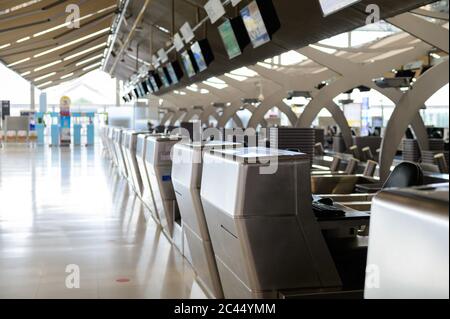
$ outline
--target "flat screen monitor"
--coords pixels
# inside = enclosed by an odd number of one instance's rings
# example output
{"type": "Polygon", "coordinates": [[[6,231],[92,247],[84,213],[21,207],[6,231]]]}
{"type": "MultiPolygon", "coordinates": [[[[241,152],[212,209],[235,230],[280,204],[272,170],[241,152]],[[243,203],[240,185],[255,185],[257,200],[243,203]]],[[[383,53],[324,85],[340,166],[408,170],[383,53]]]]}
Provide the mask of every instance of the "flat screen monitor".
{"type": "Polygon", "coordinates": [[[242,17],[239,16],[233,19],[228,20],[221,24],[218,28],[219,33],[221,37],[230,60],[242,54],[245,47],[250,43],[250,39],[245,27],[242,17]]]}
{"type": "Polygon", "coordinates": [[[337,12],[345,8],[361,1],[362,0],[319,0],[322,10],[323,13],[325,17],[332,14],[337,12]]]}
{"type": "Polygon", "coordinates": [[[137,88],[135,88],[134,90],[133,88],[134,96],[137,100],[140,96],[139,93],[139,92],[137,88]]]}
{"type": "Polygon", "coordinates": [[[154,93],[153,87],[151,82],[150,79],[151,78],[147,78],[146,82],[145,80],[148,89],[149,91],[149,93],[154,93]]]}
{"type": "Polygon", "coordinates": [[[138,91],[140,95],[140,98],[144,97],[146,94],[143,88],[141,83],[138,83],[137,85],[138,91]]]}
{"type": "Polygon", "coordinates": [[[145,81],[144,80],[141,84],[141,86],[143,90],[145,95],[148,95],[150,92],[149,88],[148,90],[147,82],[145,81]]]}
{"type": "Polygon", "coordinates": [[[173,84],[178,84],[180,80],[181,80],[183,76],[183,72],[181,67],[178,61],[173,61],[166,65],[166,69],[173,84]]]}
{"type": "Polygon", "coordinates": [[[194,43],[191,47],[191,51],[194,57],[194,59],[197,65],[199,72],[202,72],[206,70],[210,64],[214,59],[213,53],[211,48],[207,39],[204,39],[194,43]]]}
{"type": "Polygon", "coordinates": [[[255,0],[241,10],[240,13],[254,49],[257,48],[271,41],[273,35],[281,26],[278,16],[271,0],[255,0]]]}
{"type": "Polygon", "coordinates": [[[153,88],[154,92],[158,92],[160,90],[163,85],[162,81],[159,75],[159,74],[154,71],[151,71],[150,74],[149,78],[153,88]]]}
{"type": "Polygon", "coordinates": [[[165,88],[169,88],[171,84],[171,79],[170,79],[166,70],[164,67],[161,67],[157,69],[158,74],[161,80],[163,85],[165,88]]]}
{"type": "Polygon", "coordinates": [[[189,77],[192,77],[196,75],[197,71],[197,65],[194,63],[192,54],[193,53],[188,50],[181,53],[182,62],[186,73],[189,77]]]}

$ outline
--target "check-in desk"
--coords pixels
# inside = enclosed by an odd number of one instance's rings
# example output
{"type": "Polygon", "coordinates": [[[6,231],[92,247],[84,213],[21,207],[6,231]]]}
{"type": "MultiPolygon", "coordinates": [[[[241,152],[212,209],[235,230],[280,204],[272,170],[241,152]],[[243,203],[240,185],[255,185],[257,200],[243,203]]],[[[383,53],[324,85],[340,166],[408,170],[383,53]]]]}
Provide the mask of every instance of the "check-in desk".
{"type": "Polygon", "coordinates": [[[313,194],[348,194],[355,193],[359,185],[364,187],[364,192],[374,192],[379,191],[381,187],[379,179],[364,176],[359,174],[355,175],[351,175],[337,174],[337,176],[333,173],[329,175],[312,175],[311,179],[312,191],[313,194]],[[374,185],[371,189],[370,185],[374,185]]]}
{"type": "Polygon", "coordinates": [[[126,178],[128,178],[128,172],[126,163],[126,159],[124,155],[122,147],[123,139],[123,129],[118,128],[114,128],[114,150],[117,158],[119,171],[120,171],[122,175],[126,178]]]}
{"type": "Polygon", "coordinates": [[[220,142],[210,142],[199,144],[184,144],[180,143],[175,145],[173,155],[172,180],[178,204],[183,221],[183,225],[192,258],[192,264],[202,288],[205,289],[208,295],[214,298],[223,298],[223,293],[210,236],[200,196],[200,189],[202,177],[203,159],[203,154],[214,150],[233,149],[243,146],[240,143],[220,142]]]}
{"type": "Polygon", "coordinates": [[[119,164],[116,152],[115,153],[114,140],[114,129],[115,128],[107,126],[109,127],[106,127],[107,133],[106,131],[107,137],[106,135],[107,146],[108,152],[111,159],[113,163],[116,167],[119,167],[119,164]]]}
{"type": "Polygon", "coordinates": [[[365,298],[370,299],[449,299],[449,183],[415,188],[403,189],[391,189],[383,191],[376,196],[373,203],[370,230],[368,257],[367,263],[368,267],[366,279],[365,298]]]}
{"type": "Polygon", "coordinates": [[[160,222],[155,203],[152,187],[150,183],[149,174],[147,170],[146,164],[147,138],[151,136],[163,136],[160,134],[139,134],[137,138],[136,149],[136,159],[139,169],[140,174],[142,179],[143,190],[142,195],[142,201],[147,207],[151,215],[146,214],[146,218],[148,221],[151,216],[158,224],[160,222]]]}
{"type": "Polygon", "coordinates": [[[143,195],[143,179],[140,172],[136,156],[137,150],[136,151],[138,137],[142,135],[148,134],[148,132],[127,131],[125,135],[125,153],[128,160],[131,178],[135,191],[141,199],[143,195]]]}
{"type": "Polygon", "coordinates": [[[122,152],[127,173],[126,177],[129,183],[134,190],[134,186],[132,170],[132,165],[130,162],[128,154],[127,156],[128,151],[127,149],[128,145],[128,141],[127,137],[129,132],[134,132],[134,131],[127,129],[123,129],[121,135],[122,133],[121,143],[120,145],[122,152]]]}
{"type": "MultiPolygon", "coordinates": [[[[181,141],[181,137],[175,136],[151,136],[147,138],[145,162],[149,179],[152,189],[156,208],[160,223],[164,232],[179,250],[184,254],[185,251],[181,216],[176,202],[176,198],[172,183],[172,165],[171,152],[174,145],[181,141]]],[[[188,251],[186,252],[188,258],[188,251]]]]}
{"type": "Polygon", "coordinates": [[[339,291],[343,286],[322,232],[321,227],[312,211],[310,181],[310,160],[306,154],[262,148],[247,148],[231,151],[217,151],[205,154],[202,174],[201,197],[225,298],[278,298],[288,295],[290,291],[339,291]],[[272,165],[268,168],[268,160],[272,165]],[[274,164],[277,170],[272,170],[274,164]]]}

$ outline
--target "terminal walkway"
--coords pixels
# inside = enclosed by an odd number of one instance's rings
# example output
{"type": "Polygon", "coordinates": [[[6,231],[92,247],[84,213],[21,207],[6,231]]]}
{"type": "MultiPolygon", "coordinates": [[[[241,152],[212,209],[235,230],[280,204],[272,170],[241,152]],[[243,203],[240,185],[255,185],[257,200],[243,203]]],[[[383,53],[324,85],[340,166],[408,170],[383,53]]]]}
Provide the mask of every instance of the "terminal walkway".
{"type": "MultiPolygon", "coordinates": [[[[154,222],[145,222],[143,205],[130,189],[126,181],[120,177],[107,159],[103,158],[100,148],[96,149],[77,148],[73,149],[52,149],[47,147],[31,149],[26,146],[10,145],[0,150],[0,298],[185,298],[190,297],[194,276],[189,264],[169,242],[154,222]],[[78,265],[80,272],[80,289],[69,289],[65,286],[67,277],[76,273],[66,273],[68,265],[78,265]]],[[[75,282],[69,279],[69,286],[75,282]]]]}

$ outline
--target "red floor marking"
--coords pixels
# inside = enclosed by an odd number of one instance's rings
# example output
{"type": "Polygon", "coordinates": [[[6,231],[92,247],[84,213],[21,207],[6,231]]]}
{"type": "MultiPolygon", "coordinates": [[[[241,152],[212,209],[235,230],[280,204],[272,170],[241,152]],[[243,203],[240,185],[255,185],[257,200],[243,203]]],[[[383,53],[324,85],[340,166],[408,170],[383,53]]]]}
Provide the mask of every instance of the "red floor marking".
{"type": "Polygon", "coordinates": [[[121,283],[126,283],[130,282],[130,279],[124,278],[119,278],[121,279],[117,279],[116,282],[121,283]]]}

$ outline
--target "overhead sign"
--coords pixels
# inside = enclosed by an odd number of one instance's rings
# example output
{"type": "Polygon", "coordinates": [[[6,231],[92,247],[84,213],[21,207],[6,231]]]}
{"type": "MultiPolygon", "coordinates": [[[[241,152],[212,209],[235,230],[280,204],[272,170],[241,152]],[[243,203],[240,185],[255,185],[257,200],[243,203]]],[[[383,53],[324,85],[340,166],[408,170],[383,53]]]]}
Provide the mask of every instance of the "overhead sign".
{"type": "Polygon", "coordinates": [[[68,96],[63,96],[60,100],[60,145],[65,146],[66,146],[70,145],[71,141],[71,116],[70,112],[71,108],[71,100],[68,96]]]}
{"type": "Polygon", "coordinates": [[[9,101],[3,100],[5,101],[1,101],[1,116],[4,121],[6,116],[10,116],[10,101],[9,101]]]}
{"type": "Polygon", "coordinates": [[[168,56],[166,52],[162,47],[157,53],[158,53],[159,59],[160,59],[162,63],[164,63],[168,61],[168,56]]]}
{"type": "Polygon", "coordinates": [[[319,0],[323,13],[325,17],[337,12],[345,8],[357,3],[361,1],[362,0],[319,0]]]}
{"type": "Polygon", "coordinates": [[[180,29],[180,31],[184,39],[185,43],[188,43],[194,39],[195,37],[194,33],[189,23],[187,21],[180,29]]]}
{"type": "Polygon", "coordinates": [[[182,51],[184,47],[184,44],[182,39],[179,33],[176,33],[173,40],[175,48],[178,52],[182,51]]]}
{"type": "Polygon", "coordinates": [[[204,8],[207,13],[210,20],[213,24],[218,21],[221,17],[225,15],[225,9],[221,1],[222,0],[210,0],[205,4],[204,8]]]}
{"type": "Polygon", "coordinates": [[[152,63],[155,68],[159,67],[160,65],[158,58],[156,55],[153,55],[152,58],[152,63]]]}

